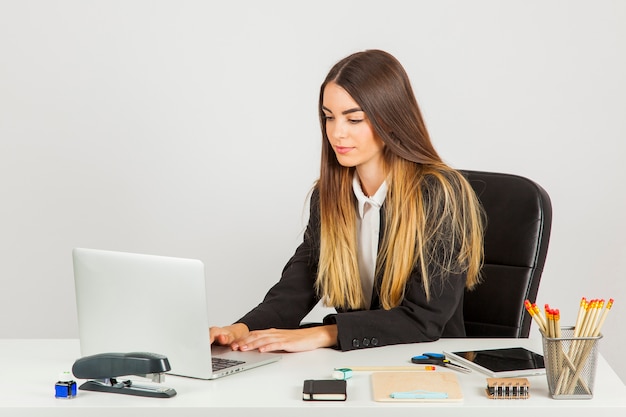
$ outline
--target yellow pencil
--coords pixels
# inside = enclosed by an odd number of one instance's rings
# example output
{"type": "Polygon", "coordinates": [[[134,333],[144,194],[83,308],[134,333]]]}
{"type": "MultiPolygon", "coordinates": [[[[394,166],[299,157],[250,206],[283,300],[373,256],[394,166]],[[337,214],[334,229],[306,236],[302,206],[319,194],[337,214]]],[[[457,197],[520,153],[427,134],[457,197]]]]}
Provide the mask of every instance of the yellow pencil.
{"type": "Polygon", "coordinates": [[[575,333],[575,337],[576,335],[579,330],[584,317],[585,311],[586,311],[587,301],[585,297],[582,297],[581,300],[578,313],[576,322],[574,327],[575,333]]]}
{"type": "Polygon", "coordinates": [[[600,319],[592,334],[594,337],[599,335],[602,327],[606,319],[606,317],[614,302],[614,299],[610,298],[605,308],[600,319]]]}
{"type": "Polygon", "coordinates": [[[416,365],[414,366],[348,366],[339,368],[335,368],[335,370],[342,369],[349,369],[353,371],[432,371],[436,370],[436,367],[431,365],[421,366],[416,365]]]}
{"type": "Polygon", "coordinates": [[[524,301],[524,305],[527,311],[530,315],[532,319],[536,322],[539,327],[539,329],[545,336],[546,334],[546,327],[544,322],[540,316],[536,311],[534,307],[537,305],[533,305],[528,299],[524,301]]]}
{"type": "Polygon", "coordinates": [[[542,316],[541,312],[539,308],[536,304],[533,304],[532,307],[535,314],[541,322],[546,333],[548,332],[548,323],[546,317],[542,316]]]}

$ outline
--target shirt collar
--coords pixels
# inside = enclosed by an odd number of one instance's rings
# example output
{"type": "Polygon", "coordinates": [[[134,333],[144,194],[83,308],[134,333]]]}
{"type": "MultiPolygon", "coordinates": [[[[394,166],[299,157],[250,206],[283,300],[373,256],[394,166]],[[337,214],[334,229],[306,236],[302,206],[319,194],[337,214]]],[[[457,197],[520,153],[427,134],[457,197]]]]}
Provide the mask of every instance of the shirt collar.
{"type": "Polygon", "coordinates": [[[368,203],[377,209],[380,209],[386,197],[387,191],[387,185],[386,181],[384,181],[374,195],[370,197],[366,196],[363,191],[356,171],[353,177],[352,186],[353,184],[353,190],[358,202],[358,208],[359,216],[362,220],[363,217],[364,207],[366,203],[368,203]]]}

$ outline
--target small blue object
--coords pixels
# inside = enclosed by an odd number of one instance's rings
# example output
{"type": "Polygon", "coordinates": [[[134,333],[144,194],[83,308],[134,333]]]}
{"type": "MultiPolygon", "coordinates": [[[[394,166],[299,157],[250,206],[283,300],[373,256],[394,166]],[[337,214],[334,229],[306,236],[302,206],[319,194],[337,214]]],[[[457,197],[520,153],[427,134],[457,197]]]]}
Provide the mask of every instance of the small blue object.
{"type": "Polygon", "coordinates": [[[413,390],[415,391],[397,392],[393,392],[390,394],[391,398],[398,399],[447,399],[449,395],[445,392],[434,392],[423,390],[413,390]]]}
{"type": "Polygon", "coordinates": [[[65,372],[60,375],[58,380],[55,386],[55,398],[74,398],[77,394],[77,384],[72,378],[71,374],[69,372],[65,372]]]}
{"type": "Polygon", "coordinates": [[[411,362],[417,364],[430,364],[440,366],[449,367],[452,369],[465,373],[469,373],[472,371],[470,369],[457,364],[452,363],[444,354],[431,352],[426,352],[421,355],[414,356],[411,358],[411,362]]]}

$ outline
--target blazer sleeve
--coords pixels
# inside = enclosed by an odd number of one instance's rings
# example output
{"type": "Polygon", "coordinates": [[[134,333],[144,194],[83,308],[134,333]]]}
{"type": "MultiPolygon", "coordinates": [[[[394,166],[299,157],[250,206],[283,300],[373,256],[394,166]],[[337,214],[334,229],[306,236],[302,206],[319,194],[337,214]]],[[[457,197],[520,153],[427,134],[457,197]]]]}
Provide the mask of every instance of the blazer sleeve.
{"type": "Polygon", "coordinates": [[[307,227],[305,231],[303,240],[283,269],[280,280],[270,289],[260,304],[245,315],[238,322],[246,324],[250,330],[273,328],[291,329],[299,327],[301,321],[313,308],[320,301],[315,289],[315,284],[319,254],[319,237],[320,233],[319,218],[319,193],[314,189],[310,201],[310,213],[307,227]]]}
{"type": "Polygon", "coordinates": [[[388,310],[378,307],[370,310],[348,311],[328,316],[323,320],[327,324],[336,323],[338,327],[338,348],[344,351],[372,347],[396,344],[434,341],[442,337],[465,337],[462,309],[465,281],[465,274],[452,274],[432,284],[430,300],[426,299],[419,272],[414,270],[406,288],[405,297],[399,306],[388,310]]]}

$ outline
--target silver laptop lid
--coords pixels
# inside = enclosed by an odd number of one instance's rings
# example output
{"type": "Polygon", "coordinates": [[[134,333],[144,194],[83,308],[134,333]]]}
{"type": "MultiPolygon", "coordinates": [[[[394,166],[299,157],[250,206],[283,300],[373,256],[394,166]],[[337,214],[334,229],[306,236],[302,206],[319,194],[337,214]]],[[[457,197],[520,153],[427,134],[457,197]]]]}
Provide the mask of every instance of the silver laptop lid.
{"type": "Polygon", "coordinates": [[[85,356],[99,353],[144,351],[162,354],[168,357],[173,374],[205,379],[211,377],[211,350],[209,342],[204,264],[197,260],[78,248],[73,251],[73,259],[81,355],[85,356]]]}

